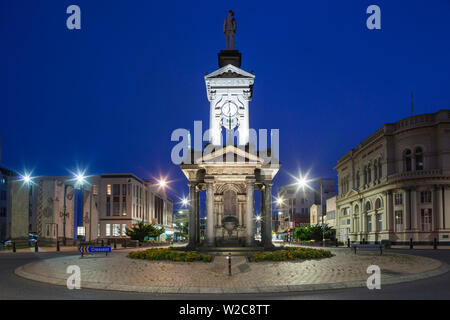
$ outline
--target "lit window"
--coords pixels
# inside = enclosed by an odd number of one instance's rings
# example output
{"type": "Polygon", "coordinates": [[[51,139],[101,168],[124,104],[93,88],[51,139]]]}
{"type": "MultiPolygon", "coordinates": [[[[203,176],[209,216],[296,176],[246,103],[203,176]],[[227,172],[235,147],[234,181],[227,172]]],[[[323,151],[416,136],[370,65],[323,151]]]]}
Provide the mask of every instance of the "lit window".
{"type": "Polygon", "coordinates": [[[108,236],[106,237],[111,236],[111,226],[110,224],[106,224],[105,235],[108,236]]]}
{"type": "Polygon", "coordinates": [[[98,185],[94,184],[92,188],[92,191],[93,195],[98,195],[98,185]]]}
{"type": "Polygon", "coordinates": [[[122,236],[126,236],[126,224],[122,224],[122,236]]]}
{"type": "Polygon", "coordinates": [[[107,190],[106,191],[107,195],[111,195],[111,186],[109,183],[107,186],[107,190]]]}
{"type": "Polygon", "coordinates": [[[402,210],[397,210],[399,211],[395,211],[395,231],[398,232],[404,231],[403,230],[403,223],[402,210]]]}
{"type": "Polygon", "coordinates": [[[113,224],[113,236],[117,237],[120,236],[120,224],[113,224]]]}
{"type": "Polygon", "coordinates": [[[432,209],[428,209],[421,209],[421,225],[422,231],[431,232],[432,230],[432,209]]]}

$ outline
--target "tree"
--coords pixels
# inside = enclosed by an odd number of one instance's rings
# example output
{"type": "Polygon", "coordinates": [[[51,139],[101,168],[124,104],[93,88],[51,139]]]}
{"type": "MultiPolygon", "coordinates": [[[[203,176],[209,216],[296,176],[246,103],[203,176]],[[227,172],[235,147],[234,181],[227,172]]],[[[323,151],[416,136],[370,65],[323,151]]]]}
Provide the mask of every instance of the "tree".
{"type": "MultiPolygon", "coordinates": [[[[318,241],[322,241],[323,239],[323,230],[321,225],[317,224],[316,225],[304,226],[295,229],[294,236],[301,241],[307,241],[311,240],[318,241]]],[[[327,224],[325,227],[325,239],[329,239],[333,240],[335,237],[335,230],[330,227],[327,224]]]]}
{"type": "Polygon", "coordinates": [[[163,233],[165,232],[164,227],[160,228],[155,227],[153,224],[145,224],[142,222],[137,223],[139,224],[134,225],[131,229],[127,227],[126,230],[126,235],[128,236],[133,240],[138,240],[142,242],[147,238],[153,237],[157,237],[163,233]]]}

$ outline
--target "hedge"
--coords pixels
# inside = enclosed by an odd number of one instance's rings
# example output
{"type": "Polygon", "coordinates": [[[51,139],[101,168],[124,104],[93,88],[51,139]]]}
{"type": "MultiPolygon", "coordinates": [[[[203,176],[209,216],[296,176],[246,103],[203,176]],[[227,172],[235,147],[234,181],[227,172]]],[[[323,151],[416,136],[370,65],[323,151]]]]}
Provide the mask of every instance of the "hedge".
{"type": "Polygon", "coordinates": [[[253,259],[255,262],[264,261],[283,261],[292,260],[309,259],[313,259],[328,258],[334,256],[330,251],[321,249],[303,248],[292,248],[284,248],[280,250],[261,252],[257,252],[253,254],[253,259]]]}
{"type": "Polygon", "coordinates": [[[212,262],[212,256],[208,254],[204,254],[193,251],[184,252],[180,251],[177,251],[172,248],[154,248],[152,249],[142,250],[130,252],[128,255],[129,258],[136,259],[156,260],[157,261],[162,260],[166,260],[180,262],[191,262],[195,261],[212,262]]]}

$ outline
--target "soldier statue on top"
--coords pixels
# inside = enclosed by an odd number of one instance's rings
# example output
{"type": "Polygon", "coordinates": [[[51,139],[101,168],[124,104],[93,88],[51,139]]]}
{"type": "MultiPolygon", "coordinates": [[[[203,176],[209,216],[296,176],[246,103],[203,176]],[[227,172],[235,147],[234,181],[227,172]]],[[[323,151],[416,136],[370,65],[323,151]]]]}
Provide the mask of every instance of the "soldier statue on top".
{"type": "Polygon", "coordinates": [[[229,50],[234,50],[234,39],[236,31],[236,22],[234,18],[234,12],[231,10],[228,11],[228,16],[226,17],[224,22],[223,29],[226,39],[226,49],[229,50]]]}

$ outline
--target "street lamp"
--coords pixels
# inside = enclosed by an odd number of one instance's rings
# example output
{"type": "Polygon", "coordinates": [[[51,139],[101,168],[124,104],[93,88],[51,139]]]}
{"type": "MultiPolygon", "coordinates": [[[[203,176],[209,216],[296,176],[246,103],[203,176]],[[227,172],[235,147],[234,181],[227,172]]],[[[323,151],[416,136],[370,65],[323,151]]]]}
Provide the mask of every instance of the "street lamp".
{"type": "MultiPolygon", "coordinates": [[[[33,178],[27,173],[26,173],[20,177],[23,182],[28,188],[28,197],[29,195],[28,202],[28,216],[29,218],[32,214],[32,198],[31,200],[32,194],[32,190],[33,178]]],[[[30,232],[30,228],[28,226],[28,233],[30,232]]]]}

